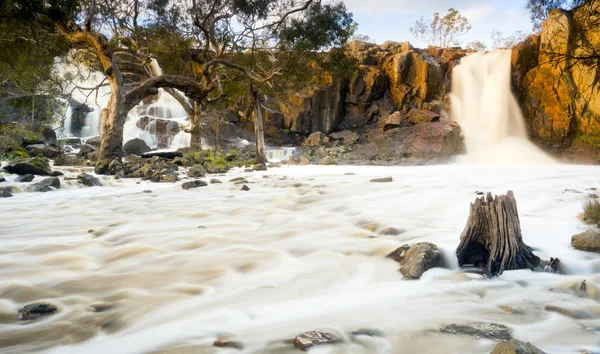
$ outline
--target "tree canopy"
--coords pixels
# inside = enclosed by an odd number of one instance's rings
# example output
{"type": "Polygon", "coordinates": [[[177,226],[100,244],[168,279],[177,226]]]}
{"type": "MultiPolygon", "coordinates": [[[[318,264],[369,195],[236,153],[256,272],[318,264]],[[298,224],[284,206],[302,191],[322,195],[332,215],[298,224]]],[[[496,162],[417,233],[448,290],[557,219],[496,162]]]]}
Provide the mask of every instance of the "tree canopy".
{"type": "Polygon", "coordinates": [[[586,0],[528,0],[526,7],[530,14],[530,18],[533,24],[533,30],[537,31],[541,30],[542,23],[548,16],[548,12],[552,9],[558,8],[562,9],[569,10],[582,4],[586,2],[586,0]]]}
{"type": "Polygon", "coordinates": [[[431,20],[425,20],[423,17],[415,22],[414,26],[410,28],[411,33],[418,39],[427,42],[428,44],[444,48],[454,45],[456,46],[460,45],[458,38],[470,31],[471,26],[467,18],[454,8],[450,8],[447,14],[443,16],[436,12],[431,20]]]}

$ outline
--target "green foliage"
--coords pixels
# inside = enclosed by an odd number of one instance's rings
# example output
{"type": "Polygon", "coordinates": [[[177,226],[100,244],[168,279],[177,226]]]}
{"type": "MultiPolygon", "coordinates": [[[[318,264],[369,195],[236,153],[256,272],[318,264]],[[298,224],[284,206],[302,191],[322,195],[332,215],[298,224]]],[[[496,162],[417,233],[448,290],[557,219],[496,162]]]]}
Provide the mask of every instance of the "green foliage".
{"type": "Polygon", "coordinates": [[[600,222],[600,201],[598,197],[587,197],[584,202],[583,208],[585,213],[583,213],[584,219],[596,223],[600,222]]]}
{"type": "Polygon", "coordinates": [[[415,26],[410,28],[411,33],[418,39],[426,42],[431,45],[437,46],[442,48],[446,48],[452,45],[460,45],[456,38],[470,32],[471,26],[467,18],[454,8],[450,8],[447,14],[442,17],[437,11],[431,20],[426,21],[423,17],[415,22],[415,26]]]}
{"type": "Polygon", "coordinates": [[[552,9],[558,8],[568,10],[572,9],[586,2],[586,0],[528,0],[526,8],[529,12],[531,20],[533,24],[533,31],[540,31],[542,27],[542,23],[548,16],[548,12],[552,9]]]}
{"type": "Polygon", "coordinates": [[[576,142],[581,142],[589,144],[597,148],[600,148],[600,137],[592,136],[583,134],[579,134],[574,140],[574,144],[576,142]]]}

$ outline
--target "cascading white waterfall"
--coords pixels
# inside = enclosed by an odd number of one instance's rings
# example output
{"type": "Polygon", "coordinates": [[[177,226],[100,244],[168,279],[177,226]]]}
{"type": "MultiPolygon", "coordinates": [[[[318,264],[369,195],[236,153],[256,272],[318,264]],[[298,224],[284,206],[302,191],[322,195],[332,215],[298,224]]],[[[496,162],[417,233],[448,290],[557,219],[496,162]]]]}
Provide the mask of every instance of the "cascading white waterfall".
{"type": "Polygon", "coordinates": [[[476,164],[552,164],[554,160],[529,141],[523,116],[517,101],[511,90],[511,52],[507,50],[496,50],[488,53],[481,52],[470,54],[461,60],[460,64],[452,70],[452,80],[451,98],[452,106],[452,116],[460,125],[464,135],[468,155],[459,157],[458,162],[476,164]]]}

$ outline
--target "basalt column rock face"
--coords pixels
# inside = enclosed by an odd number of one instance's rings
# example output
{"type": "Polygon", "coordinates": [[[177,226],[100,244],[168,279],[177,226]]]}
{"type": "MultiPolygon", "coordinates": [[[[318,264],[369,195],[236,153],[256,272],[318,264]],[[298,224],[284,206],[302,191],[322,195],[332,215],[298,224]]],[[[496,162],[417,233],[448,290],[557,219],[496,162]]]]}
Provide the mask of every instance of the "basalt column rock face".
{"type": "Polygon", "coordinates": [[[513,85],[534,138],[549,145],[568,147],[578,138],[593,139],[600,138],[600,59],[597,51],[600,46],[600,0],[593,0],[571,11],[552,10],[544,23],[540,34],[529,38],[512,49],[513,85]]]}

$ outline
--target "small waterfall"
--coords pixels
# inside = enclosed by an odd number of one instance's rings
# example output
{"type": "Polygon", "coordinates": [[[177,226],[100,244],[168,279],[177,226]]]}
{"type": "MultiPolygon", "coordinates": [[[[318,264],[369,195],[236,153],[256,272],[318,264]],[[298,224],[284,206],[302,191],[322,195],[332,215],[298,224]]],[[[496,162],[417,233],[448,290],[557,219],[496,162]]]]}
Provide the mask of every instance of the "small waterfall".
{"type": "Polygon", "coordinates": [[[287,160],[292,156],[295,149],[294,147],[283,147],[281,148],[267,148],[265,151],[267,159],[270,162],[278,162],[282,161],[287,160]]]}
{"type": "Polygon", "coordinates": [[[452,116],[460,125],[465,138],[467,152],[466,156],[459,158],[459,162],[481,164],[529,164],[552,163],[553,159],[548,156],[537,147],[529,141],[523,115],[517,101],[511,92],[511,50],[497,50],[487,53],[481,52],[470,54],[461,60],[460,64],[453,69],[451,94],[452,108],[452,116]]]}
{"type": "Polygon", "coordinates": [[[100,132],[100,123],[101,109],[98,107],[92,107],[93,111],[86,114],[85,119],[85,125],[81,131],[81,137],[86,138],[92,137],[99,136],[100,132]]]}

